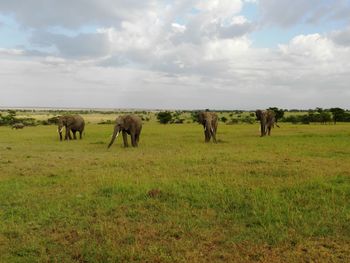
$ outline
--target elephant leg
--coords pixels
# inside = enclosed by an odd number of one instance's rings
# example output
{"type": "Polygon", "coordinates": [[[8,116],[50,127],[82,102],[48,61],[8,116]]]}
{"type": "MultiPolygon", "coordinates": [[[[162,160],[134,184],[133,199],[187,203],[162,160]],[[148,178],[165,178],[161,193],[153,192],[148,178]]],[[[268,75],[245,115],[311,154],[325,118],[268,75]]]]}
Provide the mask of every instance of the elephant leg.
{"type": "Polygon", "coordinates": [[[217,143],[216,136],[216,132],[214,131],[212,132],[213,142],[216,143],[217,143]]]}
{"type": "Polygon", "coordinates": [[[80,131],[79,132],[80,139],[82,139],[82,133],[84,132],[80,131]]]}
{"type": "Polygon", "coordinates": [[[209,142],[210,138],[207,131],[204,131],[205,138],[205,142],[209,142]]]}
{"type": "Polygon", "coordinates": [[[76,131],[73,131],[73,136],[75,141],[77,139],[76,136],[76,131]]]}
{"type": "Polygon", "coordinates": [[[71,139],[70,130],[70,128],[66,127],[65,138],[65,140],[71,139]]]}
{"type": "Polygon", "coordinates": [[[135,135],[135,141],[136,147],[138,147],[139,137],[140,134],[138,133],[136,134],[135,135]]]}
{"type": "Polygon", "coordinates": [[[263,124],[261,122],[261,128],[260,126],[261,133],[261,137],[265,136],[264,135],[264,132],[265,128],[263,124]]]}
{"type": "Polygon", "coordinates": [[[271,126],[268,126],[268,136],[270,136],[271,130],[271,126]]]}
{"type": "Polygon", "coordinates": [[[124,130],[122,133],[123,137],[124,147],[128,147],[127,134],[124,130]]]}
{"type": "Polygon", "coordinates": [[[133,147],[136,147],[136,141],[135,134],[133,133],[130,134],[131,138],[131,143],[133,147]]]}

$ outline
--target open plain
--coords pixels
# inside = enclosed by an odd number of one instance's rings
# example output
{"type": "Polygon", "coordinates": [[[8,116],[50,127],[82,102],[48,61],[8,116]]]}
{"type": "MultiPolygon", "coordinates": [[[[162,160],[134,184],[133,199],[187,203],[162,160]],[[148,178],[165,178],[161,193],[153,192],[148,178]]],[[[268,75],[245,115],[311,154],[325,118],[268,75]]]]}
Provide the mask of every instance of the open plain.
{"type": "MultiPolygon", "coordinates": [[[[274,128],[271,137],[259,138],[259,124],[219,125],[217,134],[218,144],[204,143],[203,127],[195,123],[161,125],[152,120],[144,123],[138,148],[123,148],[120,136],[108,151],[107,147],[114,125],[97,125],[95,116],[83,116],[88,120],[83,140],[59,142],[56,125],[26,127],[22,130],[12,130],[8,127],[0,127],[0,262],[251,262],[350,262],[350,124],[324,125],[317,124],[307,125],[280,124],[281,128],[274,128]]],[[[114,114],[106,117],[114,119],[114,114]]]]}

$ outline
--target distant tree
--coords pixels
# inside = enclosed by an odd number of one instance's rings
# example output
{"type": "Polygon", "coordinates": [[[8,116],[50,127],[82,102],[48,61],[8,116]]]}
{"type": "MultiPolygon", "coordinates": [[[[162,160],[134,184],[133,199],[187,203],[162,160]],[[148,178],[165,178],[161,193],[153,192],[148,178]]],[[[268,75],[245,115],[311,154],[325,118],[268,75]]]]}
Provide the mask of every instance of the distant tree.
{"type": "Polygon", "coordinates": [[[316,107],[315,111],[319,113],[322,113],[324,111],[323,108],[317,107],[316,107]]]}
{"type": "Polygon", "coordinates": [[[172,116],[171,112],[167,111],[163,111],[165,112],[160,112],[157,114],[157,118],[161,124],[166,124],[170,122],[171,122],[172,118],[172,116]]]}
{"type": "Polygon", "coordinates": [[[331,119],[331,114],[329,112],[323,111],[319,114],[320,121],[322,124],[326,124],[327,122],[331,122],[332,118],[331,119]]]}
{"type": "Polygon", "coordinates": [[[16,111],[14,110],[9,110],[7,111],[9,115],[14,116],[16,115],[16,111]]]}
{"type": "Polygon", "coordinates": [[[333,119],[334,124],[336,124],[337,121],[344,121],[345,114],[345,110],[340,108],[332,108],[328,110],[332,113],[333,119]]]}
{"type": "Polygon", "coordinates": [[[224,116],[220,118],[221,121],[225,123],[227,122],[225,121],[229,120],[224,116]]]}

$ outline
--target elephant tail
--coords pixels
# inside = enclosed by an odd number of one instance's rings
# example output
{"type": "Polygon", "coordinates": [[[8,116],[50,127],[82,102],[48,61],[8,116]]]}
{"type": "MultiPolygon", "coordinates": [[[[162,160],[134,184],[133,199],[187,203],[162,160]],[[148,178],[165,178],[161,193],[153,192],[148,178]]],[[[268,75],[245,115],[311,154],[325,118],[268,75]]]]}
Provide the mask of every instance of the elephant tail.
{"type": "Polygon", "coordinates": [[[112,137],[112,138],[107,148],[110,148],[119,134],[119,130],[118,127],[115,127],[112,137]]]}

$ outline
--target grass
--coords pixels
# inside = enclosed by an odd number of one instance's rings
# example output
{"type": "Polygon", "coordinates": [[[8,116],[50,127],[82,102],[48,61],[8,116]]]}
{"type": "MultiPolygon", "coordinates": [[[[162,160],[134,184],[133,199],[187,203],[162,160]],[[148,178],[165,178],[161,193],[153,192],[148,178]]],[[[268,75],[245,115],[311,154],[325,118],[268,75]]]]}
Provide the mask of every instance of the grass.
{"type": "Polygon", "coordinates": [[[326,125],[296,125],[282,124],[280,129],[274,128],[271,137],[260,138],[258,125],[219,125],[218,134],[219,144],[205,144],[201,126],[196,124],[162,125],[151,122],[144,124],[139,148],[123,148],[120,137],[110,150],[106,149],[114,126],[89,123],[86,128],[85,138],[81,141],[59,142],[55,126],[26,127],[22,130],[12,130],[7,127],[0,127],[0,262],[204,262],[230,261],[241,262],[254,261],[291,262],[300,261],[345,262],[350,260],[350,124],[326,125]]]}

